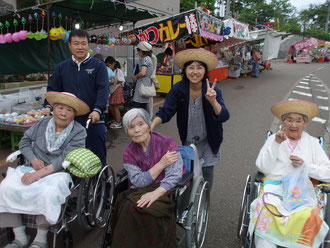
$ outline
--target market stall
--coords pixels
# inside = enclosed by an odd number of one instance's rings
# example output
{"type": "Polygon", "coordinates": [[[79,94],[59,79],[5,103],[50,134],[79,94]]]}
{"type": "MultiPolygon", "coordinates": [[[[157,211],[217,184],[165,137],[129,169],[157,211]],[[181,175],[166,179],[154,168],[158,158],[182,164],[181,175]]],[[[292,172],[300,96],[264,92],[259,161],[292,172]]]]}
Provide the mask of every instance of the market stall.
{"type": "Polygon", "coordinates": [[[41,116],[41,112],[43,107],[44,97],[46,90],[46,86],[40,89],[30,90],[26,88],[20,90],[19,92],[0,96],[0,148],[6,145],[10,145],[13,151],[17,148],[19,142],[24,132],[38,120],[41,116]]]}
{"type": "Polygon", "coordinates": [[[319,41],[315,38],[311,37],[303,40],[292,45],[291,46],[295,48],[296,54],[296,62],[299,63],[310,63],[312,62],[311,49],[316,46],[317,46],[318,42],[319,41]]]}
{"type": "Polygon", "coordinates": [[[194,9],[159,21],[136,28],[134,32],[139,41],[146,41],[155,46],[161,46],[166,48],[170,43],[173,51],[172,55],[167,55],[167,66],[163,63],[159,63],[156,76],[160,85],[159,93],[167,93],[175,83],[181,80],[180,70],[174,65],[173,60],[174,54],[180,50],[192,47],[205,47],[209,49],[211,44],[223,41],[223,22],[220,20],[198,9],[194,9]]]}
{"type": "Polygon", "coordinates": [[[262,57],[263,66],[270,66],[270,61],[278,57],[278,55],[282,38],[288,35],[289,35],[289,33],[283,32],[279,32],[275,30],[269,29],[263,29],[259,30],[251,31],[250,34],[251,39],[248,43],[248,45],[261,47],[261,50],[260,50],[262,57]]]}
{"type": "Polygon", "coordinates": [[[312,56],[315,60],[316,61],[322,63],[328,61],[329,61],[330,55],[330,49],[329,51],[330,46],[330,42],[324,41],[319,41],[317,45],[317,46],[314,47],[312,56]]]}
{"type": "Polygon", "coordinates": [[[250,38],[248,24],[240,22],[233,18],[228,18],[223,21],[224,25],[224,38],[223,42],[211,45],[211,50],[219,57],[219,62],[217,67],[211,76],[211,80],[218,79],[222,80],[228,78],[238,78],[241,73],[246,73],[250,70],[244,60],[245,48],[244,43],[251,39],[250,38]]]}

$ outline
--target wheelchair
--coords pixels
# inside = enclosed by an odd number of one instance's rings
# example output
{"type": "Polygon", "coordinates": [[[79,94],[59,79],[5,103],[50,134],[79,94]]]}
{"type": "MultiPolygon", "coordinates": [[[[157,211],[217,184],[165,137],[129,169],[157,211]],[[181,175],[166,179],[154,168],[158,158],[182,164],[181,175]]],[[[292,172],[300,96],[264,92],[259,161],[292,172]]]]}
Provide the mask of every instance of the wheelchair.
{"type": "MultiPolygon", "coordinates": [[[[78,221],[80,227],[85,231],[89,231],[95,227],[99,227],[103,228],[105,225],[106,206],[109,198],[113,193],[115,178],[114,170],[109,165],[105,165],[95,176],[88,178],[81,178],[71,175],[73,183],[68,185],[70,189],[71,193],[66,199],[65,203],[61,207],[61,212],[58,220],[56,224],[50,227],[49,231],[53,233],[53,248],[57,247],[56,244],[57,235],[63,231],[63,237],[64,247],[69,248],[73,247],[72,233],[69,228],[69,224],[76,220],[78,221]]],[[[8,156],[7,162],[13,162],[18,160],[17,165],[23,165],[25,161],[23,156],[19,150],[18,150],[8,156]]],[[[26,220],[23,214],[23,224],[30,228],[37,228],[36,224],[26,220]]],[[[11,241],[15,239],[11,228],[7,228],[7,232],[8,240],[11,241]]],[[[88,129],[89,121],[86,126],[88,129]]]]}
{"type": "MultiPolygon", "coordinates": [[[[194,175],[194,170],[198,165],[195,164],[200,162],[199,161],[197,149],[194,145],[188,146],[179,146],[181,154],[186,154],[187,156],[182,155],[187,171],[187,173],[181,180],[176,187],[174,193],[176,224],[179,228],[177,228],[177,247],[189,247],[199,248],[203,246],[205,239],[207,229],[210,198],[210,192],[209,183],[200,175],[194,175]],[[186,152],[182,153],[184,149],[186,152]]],[[[128,176],[127,172],[124,168],[116,174],[116,179],[114,191],[111,200],[111,208],[108,214],[103,234],[101,247],[104,248],[111,247],[111,219],[113,215],[115,201],[118,194],[128,189],[128,176]]]]}
{"type": "MultiPolygon", "coordinates": [[[[263,173],[258,171],[254,175],[249,174],[246,179],[243,192],[238,221],[237,232],[236,234],[238,239],[241,240],[243,248],[252,248],[254,243],[254,234],[250,235],[248,231],[250,220],[250,208],[251,204],[258,196],[260,192],[262,184],[262,181],[264,177],[263,173]]],[[[327,199],[329,195],[330,191],[330,187],[322,187],[321,189],[323,201],[323,206],[320,211],[324,217],[325,222],[329,224],[330,216],[330,201],[327,199]]],[[[326,248],[330,247],[330,234],[328,233],[320,248],[326,248]]],[[[324,141],[323,137],[318,137],[320,144],[324,149],[324,141]]],[[[267,131],[266,140],[271,134],[272,136],[272,131],[267,131]]]]}

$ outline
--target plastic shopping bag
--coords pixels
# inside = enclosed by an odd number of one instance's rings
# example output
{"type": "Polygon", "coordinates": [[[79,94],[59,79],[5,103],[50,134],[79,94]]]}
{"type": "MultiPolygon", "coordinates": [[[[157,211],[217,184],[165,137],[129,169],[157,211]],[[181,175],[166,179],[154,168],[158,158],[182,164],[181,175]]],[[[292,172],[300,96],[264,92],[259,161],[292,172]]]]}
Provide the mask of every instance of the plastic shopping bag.
{"type": "Polygon", "coordinates": [[[285,208],[289,211],[291,211],[303,206],[306,207],[316,207],[317,203],[316,197],[313,185],[308,176],[309,168],[305,165],[303,165],[298,168],[295,168],[292,172],[285,176],[281,179],[282,181],[284,192],[282,201],[285,208]]]}

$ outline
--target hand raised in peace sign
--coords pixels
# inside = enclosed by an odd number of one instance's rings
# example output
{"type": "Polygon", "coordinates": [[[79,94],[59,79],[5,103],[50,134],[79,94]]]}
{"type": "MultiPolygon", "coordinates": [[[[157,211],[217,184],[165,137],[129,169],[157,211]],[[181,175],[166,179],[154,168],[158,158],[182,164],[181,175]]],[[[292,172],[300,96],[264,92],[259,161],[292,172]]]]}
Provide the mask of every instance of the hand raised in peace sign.
{"type": "Polygon", "coordinates": [[[210,80],[206,79],[207,87],[207,91],[205,96],[206,98],[211,104],[215,102],[216,100],[217,93],[216,92],[214,89],[216,85],[217,79],[215,79],[214,83],[213,81],[211,88],[210,85],[209,81],[210,80]]]}

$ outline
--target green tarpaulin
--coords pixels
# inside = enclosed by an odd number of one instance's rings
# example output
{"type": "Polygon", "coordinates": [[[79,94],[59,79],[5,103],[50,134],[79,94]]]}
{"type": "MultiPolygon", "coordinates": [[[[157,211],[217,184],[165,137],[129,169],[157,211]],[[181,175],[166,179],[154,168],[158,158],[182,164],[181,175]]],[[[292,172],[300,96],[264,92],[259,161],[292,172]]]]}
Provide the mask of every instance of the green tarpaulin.
{"type": "MultiPolygon", "coordinates": [[[[41,72],[48,72],[48,52],[47,39],[37,41],[34,39],[26,39],[28,40],[21,41],[17,43],[13,42],[9,44],[0,44],[0,75],[17,74],[23,74],[41,72]]],[[[55,41],[51,41],[51,55],[50,60],[51,66],[51,70],[54,70],[57,64],[62,61],[70,57],[71,55],[67,42],[65,44],[63,40],[59,40],[55,41]]]]}

